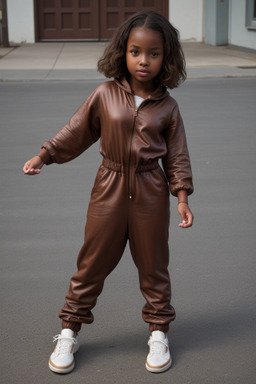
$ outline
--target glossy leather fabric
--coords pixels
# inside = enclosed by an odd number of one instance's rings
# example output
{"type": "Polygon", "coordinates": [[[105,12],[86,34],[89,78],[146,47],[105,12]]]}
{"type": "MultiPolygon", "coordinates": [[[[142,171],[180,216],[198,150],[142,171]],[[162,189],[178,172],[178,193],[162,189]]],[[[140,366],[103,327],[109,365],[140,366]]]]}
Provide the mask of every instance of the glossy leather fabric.
{"type": "Polygon", "coordinates": [[[58,315],[70,328],[82,323],[91,323],[93,319],[92,311],[103,288],[105,279],[118,263],[128,241],[134,262],[138,270],[141,291],[146,300],[142,313],[144,321],[150,324],[150,331],[158,329],[167,332],[169,323],[175,318],[175,312],[171,304],[171,288],[168,270],[169,256],[168,244],[169,216],[169,193],[176,195],[179,189],[186,189],[189,194],[193,192],[192,174],[183,123],[176,103],[164,88],[160,87],[136,109],[133,95],[126,79],[105,82],[95,90],[58,134],[43,145],[51,157],[51,162],[61,163],[72,160],[100,138],[100,151],[103,157],[103,162],[97,173],[88,209],[84,243],[78,256],[78,270],[71,279],[69,291],[66,296],[66,302],[58,315]],[[164,172],[157,162],[162,159],[164,172]]]}

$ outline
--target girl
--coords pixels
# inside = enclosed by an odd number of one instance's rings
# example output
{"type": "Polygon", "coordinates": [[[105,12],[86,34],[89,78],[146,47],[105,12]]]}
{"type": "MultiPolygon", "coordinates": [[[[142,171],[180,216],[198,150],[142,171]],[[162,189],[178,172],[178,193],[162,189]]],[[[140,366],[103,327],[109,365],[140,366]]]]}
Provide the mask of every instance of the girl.
{"type": "Polygon", "coordinates": [[[62,332],[53,339],[58,340],[57,345],[49,360],[49,366],[52,371],[60,373],[70,372],[74,367],[74,354],[78,349],[78,334],[82,323],[92,323],[93,317],[92,310],[102,290],[105,279],[118,263],[128,240],[133,259],[138,269],[141,292],[146,300],[142,313],[144,321],[148,323],[151,334],[148,344],[149,352],[146,361],[146,369],[152,372],[162,372],[170,368],[172,360],[169,351],[167,335],[169,324],[175,317],[175,309],[170,305],[171,291],[168,269],[169,256],[168,245],[169,213],[169,191],[178,198],[178,211],[181,217],[180,227],[187,228],[192,225],[193,215],[188,205],[188,195],[193,192],[192,175],[184,128],[177,104],[167,91],[165,87],[174,88],[186,77],[184,58],[178,37],[178,32],[164,17],[152,12],[140,12],[129,18],[120,27],[98,63],[98,70],[114,80],[101,84],[82,105],[67,124],[50,140],[44,143],[39,154],[25,163],[23,170],[26,175],[34,175],[39,173],[44,164],[63,163],[74,159],[100,138],[100,152],[104,158],[97,174],[88,209],[84,243],[78,256],[78,270],[71,279],[65,305],[59,312],[59,316],[62,320],[62,332]],[[158,164],[161,158],[164,172],[158,164]]]}

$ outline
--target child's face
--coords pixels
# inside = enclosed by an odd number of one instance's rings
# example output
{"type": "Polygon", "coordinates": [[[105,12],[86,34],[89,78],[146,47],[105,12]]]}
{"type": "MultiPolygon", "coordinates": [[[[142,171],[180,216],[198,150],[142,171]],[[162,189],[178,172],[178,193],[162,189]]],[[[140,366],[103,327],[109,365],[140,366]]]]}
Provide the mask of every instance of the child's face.
{"type": "Polygon", "coordinates": [[[141,85],[152,85],[154,79],[160,72],[162,68],[164,53],[164,42],[161,33],[145,27],[136,27],[131,30],[127,43],[126,54],[126,63],[128,70],[131,75],[131,81],[141,85]]]}

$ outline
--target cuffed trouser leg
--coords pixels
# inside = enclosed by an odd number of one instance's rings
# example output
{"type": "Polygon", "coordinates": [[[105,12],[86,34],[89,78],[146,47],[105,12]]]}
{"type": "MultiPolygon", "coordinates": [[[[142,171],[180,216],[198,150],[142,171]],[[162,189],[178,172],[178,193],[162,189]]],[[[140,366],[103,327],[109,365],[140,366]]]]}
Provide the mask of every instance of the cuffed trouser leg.
{"type": "Polygon", "coordinates": [[[168,189],[163,187],[163,183],[159,177],[160,168],[154,171],[142,173],[136,178],[137,186],[136,190],[137,194],[130,206],[129,225],[129,236],[130,246],[133,258],[138,269],[141,292],[147,301],[142,311],[142,315],[145,322],[149,323],[149,328],[151,332],[155,330],[160,330],[166,333],[169,328],[169,323],[175,319],[175,309],[170,305],[171,297],[171,284],[168,270],[169,258],[169,249],[168,245],[169,233],[169,194],[168,189]],[[145,189],[151,193],[147,199],[141,194],[145,189]]]}
{"type": "Polygon", "coordinates": [[[109,274],[117,265],[123,253],[127,240],[127,220],[124,219],[125,215],[123,204],[120,198],[113,198],[114,195],[112,190],[122,186],[120,182],[120,177],[117,173],[106,170],[110,179],[106,188],[98,190],[96,181],[96,186],[92,192],[91,201],[88,210],[86,227],[85,228],[85,241],[78,256],[77,266],[78,270],[71,279],[69,290],[66,296],[66,303],[60,311],[58,316],[63,320],[63,324],[71,327],[76,323],[92,323],[93,319],[92,308],[96,305],[97,299],[103,289],[104,281],[109,274]],[[113,179],[118,177],[119,185],[117,185],[113,179]],[[110,203],[109,199],[112,199],[110,203]]]}
{"type": "Polygon", "coordinates": [[[63,320],[62,323],[62,329],[66,328],[71,329],[74,333],[78,333],[80,331],[81,327],[82,324],[80,323],[72,322],[68,322],[63,320]]]}
{"type": "Polygon", "coordinates": [[[91,310],[96,304],[97,299],[103,289],[104,281],[108,275],[115,267],[118,263],[123,253],[126,242],[126,237],[124,231],[122,235],[121,225],[118,226],[119,232],[117,236],[116,227],[108,218],[104,223],[101,217],[100,224],[96,217],[89,216],[87,222],[85,234],[85,242],[79,254],[77,263],[78,269],[77,273],[71,278],[69,291],[66,296],[66,303],[61,310],[59,315],[61,319],[67,322],[82,323],[92,323],[93,317],[91,310]]]}

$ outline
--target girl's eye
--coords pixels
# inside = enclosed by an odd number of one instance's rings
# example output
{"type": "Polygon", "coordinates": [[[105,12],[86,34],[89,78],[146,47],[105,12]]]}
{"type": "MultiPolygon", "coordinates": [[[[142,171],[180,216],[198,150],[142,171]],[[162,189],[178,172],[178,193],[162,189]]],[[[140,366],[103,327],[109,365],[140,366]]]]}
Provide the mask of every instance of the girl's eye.
{"type": "Polygon", "coordinates": [[[130,51],[132,55],[136,56],[138,53],[138,51],[134,49],[130,51]]]}
{"type": "Polygon", "coordinates": [[[155,52],[150,55],[153,57],[158,57],[160,55],[156,52],[155,52]]]}

